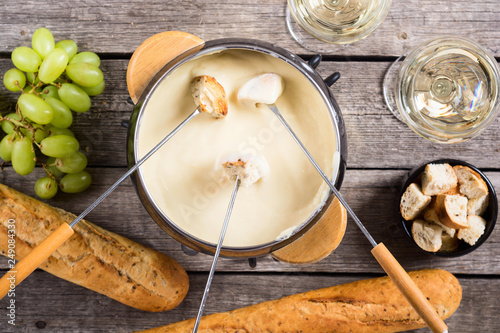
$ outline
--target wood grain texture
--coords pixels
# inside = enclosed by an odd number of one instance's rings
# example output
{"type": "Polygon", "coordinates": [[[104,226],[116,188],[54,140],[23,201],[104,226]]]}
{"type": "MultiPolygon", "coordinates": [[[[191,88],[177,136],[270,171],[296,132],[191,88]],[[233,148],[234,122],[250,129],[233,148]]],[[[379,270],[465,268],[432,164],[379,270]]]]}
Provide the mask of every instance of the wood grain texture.
{"type": "MultiPolygon", "coordinates": [[[[37,271],[24,282],[24,289],[19,288],[16,293],[17,317],[19,326],[14,328],[2,323],[2,332],[38,332],[37,326],[43,326],[45,331],[53,333],[82,332],[112,332],[123,333],[156,327],[195,317],[204,288],[194,286],[204,286],[207,274],[190,274],[192,287],[183,303],[177,308],[165,313],[149,313],[133,309],[103,296],[56,278],[41,271],[37,271]],[[34,306],[34,304],[43,304],[43,306],[34,306]]],[[[298,293],[372,277],[374,275],[345,275],[332,273],[325,275],[306,275],[302,273],[268,274],[249,272],[235,275],[221,274],[215,275],[205,310],[205,314],[227,311],[241,307],[298,293]]],[[[496,296],[500,291],[500,281],[496,279],[459,277],[459,281],[463,289],[462,303],[457,310],[446,322],[451,332],[497,332],[499,328],[498,317],[500,306],[496,300],[496,296]],[[476,318],[482,318],[479,323],[476,318]]],[[[3,299],[0,303],[1,309],[7,306],[7,299],[3,299]]],[[[412,333],[426,333],[428,329],[413,330],[412,333]]]]}
{"type": "MultiPolygon", "coordinates": [[[[461,308],[446,322],[452,332],[500,332],[497,295],[500,291],[500,233],[495,229],[487,242],[474,252],[458,259],[433,257],[422,252],[408,241],[398,221],[397,206],[399,187],[408,170],[430,160],[447,157],[465,160],[484,170],[496,188],[500,190],[500,117],[479,137],[457,145],[438,145],[420,138],[391,115],[385,106],[381,89],[384,74],[393,59],[424,41],[439,35],[453,35],[469,37],[490,49],[496,57],[500,57],[500,7],[497,0],[471,1],[394,0],[388,16],[379,28],[368,38],[346,47],[332,46],[317,70],[324,78],[338,70],[343,76],[332,88],[344,117],[348,139],[348,166],[341,192],[376,240],[384,243],[405,269],[442,268],[459,275],[464,295],[461,308]]],[[[253,0],[244,2],[236,0],[206,0],[167,2],[158,0],[146,1],[89,0],[72,2],[47,0],[18,2],[7,0],[1,2],[0,21],[0,74],[12,67],[9,53],[17,46],[30,44],[32,33],[43,25],[54,33],[56,40],[75,39],[81,51],[94,51],[100,54],[107,87],[103,94],[94,98],[91,111],[77,116],[72,127],[87,153],[94,182],[90,189],[81,195],[60,195],[47,202],[79,214],[125,172],[127,130],[120,125],[131,117],[132,106],[127,101],[126,70],[132,53],[147,38],[157,33],[172,30],[186,31],[207,41],[227,37],[254,38],[272,43],[309,58],[313,55],[293,40],[285,26],[285,0],[253,0]]],[[[0,332],[35,332],[43,328],[49,332],[126,332],[159,326],[196,316],[212,257],[201,254],[191,256],[184,253],[179,244],[163,232],[151,219],[142,206],[130,181],[126,181],[88,216],[90,221],[169,255],[189,271],[191,286],[187,299],[177,308],[165,314],[155,314],[138,311],[40,271],[35,271],[19,288],[16,294],[18,326],[14,328],[6,324],[5,310],[1,311],[0,332]]],[[[337,250],[317,263],[298,266],[277,262],[269,256],[257,259],[257,267],[252,269],[245,260],[220,258],[205,313],[220,312],[296,293],[383,274],[382,270],[370,253],[371,247],[352,220],[348,219],[345,235],[337,250]]],[[[8,165],[0,175],[0,182],[34,196],[33,185],[41,170],[25,177],[17,176],[8,165]]],[[[15,98],[0,83],[0,112],[5,113],[12,109],[15,98]]],[[[7,271],[7,259],[0,256],[0,270],[7,271]]],[[[2,299],[0,308],[6,308],[8,299],[2,299]]]]}
{"type": "MultiPolygon", "coordinates": [[[[206,41],[228,37],[253,38],[268,41],[298,53],[310,53],[293,40],[287,30],[285,22],[285,0],[254,0],[250,1],[230,0],[179,1],[166,3],[159,0],[146,1],[132,0],[127,2],[112,0],[104,2],[97,0],[87,0],[78,2],[26,1],[21,5],[14,1],[3,1],[0,16],[0,30],[2,34],[2,52],[11,52],[17,45],[28,45],[32,34],[38,27],[45,26],[53,32],[57,40],[72,39],[77,41],[81,49],[107,53],[131,54],[144,40],[156,33],[173,30],[191,33],[206,41]]],[[[363,40],[346,47],[332,45],[329,54],[347,56],[357,55],[370,56],[399,56],[418,44],[439,34],[465,36],[477,40],[481,45],[489,46],[496,55],[500,57],[500,20],[500,8],[496,0],[486,0],[479,3],[464,0],[437,2],[430,0],[411,0],[407,1],[393,1],[387,18],[374,33],[363,40]]]]}
{"type": "MultiPolygon", "coordinates": [[[[405,234],[398,219],[398,197],[401,182],[406,174],[406,170],[348,170],[341,190],[341,194],[361,220],[377,242],[383,242],[404,268],[410,270],[425,268],[442,268],[456,274],[500,274],[500,232],[496,228],[488,240],[474,252],[458,259],[438,258],[424,253],[411,243],[405,234]]],[[[88,220],[100,226],[164,253],[176,260],[188,271],[209,271],[213,257],[203,254],[189,256],[182,251],[180,244],[162,231],[152,220],[142,206],[131,183],[128,179],[88,215],[88,220]]],[[[342,241],[336,250],[326,258],[316,263],[305,265],[293,265],[277,262],[269,257],[257,258],[257,267],[252,271],[265,272],[308,272],[380,273],[384,272],[370,253],[372,247],[350,218],[348,218],[346,232],[342,241]]],[[[126,171],[121,168],[91,168],[89,171],[94,178],[92,186],[85,192],[79,195],[61,194],[46,202],[71,212],[79,214],[126,171]]],[[[43,172],[37,169],[34,174],[23,177],[16,176],[10,168],[0,174],[0,182],[34,196],[33,183],[43,172]]],[[[222,258],[218,261],[217,272],[246,272],[250,269],[247,261],[242,259],[222,258]]],[[[500,172],[485,172],[495,187],[500,189],[500,172]]],[[[7,268],[6,258],[0,257],[0,268],[7,268]]]]}
{"type": "Polygon", "coordinates": [[[127,84],[128,90],[133,102],[137,103],[149,83],[157,73],[161,69],[169,62],[186,51],[193,49],[198,50],[203,46],[204,42],[199,38],[193,35],[183,32],[175,31],[168,31],[151,36],[145,40],[134,52],[129,63],[127,71],[127,84]]]}
{"type": "Polygon", "coordinates": [[[321,218],[314,226],[298,239],[286,246],[276,251],[272,252],[271,256],[276,259],[283,262],[293,264],[307,264],[317,262],[323,259],[332,253],[338,246],[342,240],[346,230],[347,214],[346,209],[341,205],[336,197],[330,204],[330,205],[321,218]]]}
{"type": "MultiPolygon", "coordinates": [[[[498,155],[500,151],[500,116],[478,137],[462,143],[450,145],[433,143],[421,138],[393,116],[384,104],[382,92],[382,78],[390,63],[386,62],[335,62],[325,61],[318,66],[318,73],[325,78],[337,70],[343,74],[340,80],[332,87],[332,91],[340,107],[346,126],[348,146],[347,167],[356,169],[373,168],[410,169],[429,160],[444,158],[455,158],[464,160],[480,168],[499,169],[499,163],[490,155],[498,155]]],[[[121,122],[129,120],[133,106],[127,103],[126,72],[128,60],[104,60],[101,66],[104,72],[107,86],[103,94],[94,98],[91,110],[87,113],[77,114],[73,125],[71,126],[84,149],[88,152],[89,164],[95,166],[126,166],[126,149],[127,129],[121,126],[121,122]]],[[[3,114],[12,109],[17,95],[8,91],[0,84],[0,110],[3,114]]],[[[10,60],[0,59],[0,72],[4,72],[13,65],[10,60]]]]}

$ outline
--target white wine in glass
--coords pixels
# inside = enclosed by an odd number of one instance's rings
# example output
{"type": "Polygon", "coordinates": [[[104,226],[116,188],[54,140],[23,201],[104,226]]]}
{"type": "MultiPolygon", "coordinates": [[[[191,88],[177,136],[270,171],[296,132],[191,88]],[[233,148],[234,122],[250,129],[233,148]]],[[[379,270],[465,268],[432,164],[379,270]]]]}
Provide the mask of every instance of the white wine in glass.
{"type": "Polygon", "coordinates": [[[321,51],[329,48],[324,42],[332,44],[349,44],[364,38],[374,31],[382,22],[385,18],[390,8],[391,0],[288,0],[287,19],[287,25],[290,32],[297,41],[305,47],[317,51],[321,51]]]}
{"type": "Polygon", "coordinates": [[[425,138],[435,142],[449,143],[460,142],[475,137],[493,121],[499,111],[500,98],[499,87],[500,70],[495,59],[489,52],[473,41],[459,37],[440,37],[420,45],[409,53],[404,60],[400,59],[394,63],[388,71],[384,83],[384,93],[386,101],[389,107],[398,118],[403,121],[414,131],[425,138]]]}

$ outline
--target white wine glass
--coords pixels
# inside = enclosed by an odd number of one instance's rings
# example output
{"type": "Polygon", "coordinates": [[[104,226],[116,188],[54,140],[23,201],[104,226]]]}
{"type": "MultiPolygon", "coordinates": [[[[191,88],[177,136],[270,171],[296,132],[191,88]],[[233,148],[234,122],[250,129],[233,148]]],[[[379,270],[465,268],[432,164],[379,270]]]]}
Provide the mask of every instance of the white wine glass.
{"type": "Polygon", "coordinates": [[[383,22],[389,11],[392,0],[288,0],[286,18],[288,30],[296,41],[304,47],[310,50],[318,52],[325,52],[332,51],[332,44],[350,44],[366,37],[370,34],[383,22]]]}
{"type": "Polygon", "coordinates": [[[445,36],[436,38],[419,45],[406,55],[397,59],[388,70],[384,79],[383,92],[387,106],[396,117],[408,125],[414,132],[431,141],[442,143],[456,143],[470,139],[478,135],[493,122],[500,109],[500,70],[497,62],[492,54],[474,41],[461,37],[445,36]]]}

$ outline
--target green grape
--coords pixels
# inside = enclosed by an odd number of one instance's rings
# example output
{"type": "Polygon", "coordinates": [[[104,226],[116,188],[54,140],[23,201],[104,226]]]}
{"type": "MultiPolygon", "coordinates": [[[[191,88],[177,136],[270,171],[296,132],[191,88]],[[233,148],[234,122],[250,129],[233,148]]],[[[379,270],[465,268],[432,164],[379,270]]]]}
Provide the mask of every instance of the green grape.
{"type": "Polygon", "coordinates": [[[75,137],[72,131],[67,128],[58,128],[53,125],[47,125],[45,129],[48,134],[48,136],[63,135],[67,135],[73,137],[75,137]]]}
{"type": "Polygon", "coordinates": [[[4,74],[3,81],[4,84],[7,89],[13,92],[15,92],[19,91],[25,87],[26,83],[26,77],[24,73],[20,70],[16,68],[11,68],[13,69],[10,69],[4,74]]]}
{"type": "Polygon", "coordinates": [[[47,132],[44,130],[42,125],[35,124],[38,125],[34,127],[40,126],[38,127],[40,128],[36,128],[35,133],[35,142],[39,143],[48,136],[47,132]]]}
{"type": "Polygon", "coordinates": [[[47,156],[54,157],[63,157],[75,153],[79,148],[79,144],[77,140],[73,137],[67,135],[58,135],[50,136],[41,141],[40,145],[40,149],[43,154],[47,156]]]}
{"type": "Polygon", "coordinates": [[[100,84],[94,87],[88,87],[78,86],[83,90],[90,96],[95,96],[99,95],[104,91],[105,85],[105,81],[103,80],[100,84]]]}
{"type": "Polygon", "coordinates": [[[42,98],[45,99],[49,97],[54,98],[59,100],[58,91],[57,87],[50,85],[43,87],[40,94],[42,98]]]}
{"type": "Polygon", "coordinates": [[[26,175],[32,172],[35,166],[36,160],[35,152],[31,140],[27,137],[16,140],[13,147],[11,156],[12,160],[12,165],[14,169],[18,174],[22,175],[26,175]]]}
{"type": "Polygon", "coordinates": [[[55,162],[56,164],[56,158],[54,157],[49,157],[46,162],[45,167],[46,173],[47,173],[58,179],[59,179],[65,174],[56,167],[55,162]]]}
{"type": "Polygon", "coordinates": [[[55,45],[55,48],[60,48],[65,50],[70,60],[76,55],[78,48],[77,44],[72,40],[62,40],[55,45]]]}
{"type": "Polygon", "coordinates": [[[27,78],[30,83],[36,86],[39,82],[38,73],[33,73],[30,72],[26,73],[27,78]]]}
{"type": "Polygon", "coordinates": [[[90,87],[95,87],[99,85],[103,80],[103,74],[101,70],[97,67],[91,64],[87,63],[74,63],[68,65],[66,69],[66,75],[75,83],[81,86],[90,87]]]}
{"type": "Polygon", "coordinates": [[[78,151],[73,154],[60,158],[56,158],[56,167],[61,171],[68,174],[77,173],[84,170],[87,165],[87,157],[82,153],[78,151]]]}
{"type": "Polygon", "coordinates": [[[41,59],[39,55],[32,49],[28,47],[21,46],[14,49],[12,53],[11,58],[15,66],[22,71],[27,72],[37,72],[41,64],[41,59]]]}
{"type": "Polygon", "coordinates": [[[85,190],[90,186],[92,179],[90,174],[86,171],[81,171],[81,172],[70,174],[65,175],[61,180],[59,184],[61,190],[66,193],[76,193],[81,192],[85,190]]]}
{"type": "Polygon", "coordinates": [[[29,94],[33,94],[33,92],[40,93],[41,93],[41,88],[36,88],[36,89],[32,86],[31,85],[27,85],[23,90],[24,93],[29,94]]]}
{"type": "Polygon", "coordinates": [[[68,54],[64,50],[60,48],[56,48],[51,51],[45,58],[42,63],[39,70],[38,75],[40,80],[45,83],[50,83],[57,79],[64,71],[68,63],[68,54]]]}
{"type": "Polygon", "coordinates": [[[98,55],[92,52],[80,52],[74,56],[70,62],[70,64],[79,63],[88,63],[98,67],[100,66],[100,59],[98,55]]]}
{"type": "Polygon", "coordinates": [[[68,128],[72,124],[73,120],[73,116],[71,110],[64,103],[59,100],[55,98],[50,97],[46,97],[45,100],[51,107],[53,111],[53,118],[51,124],[58,128],[68,128]]]}
{"type": "Polygon", "coordinates": [[[47,124],[51,122],[53,118],[53,111],[49,104],[39,97],[32,94],[22,94],[18,100],[18,105],[21,112],[23,116],[39,124],[47,124]]]}
{"type": "Polygon", "coordinates": [[[58,186],[55,180],[54,180],[49,177],[42,177],[36,181],[34,188],[37,196],[43,199],[49,199],[55,196],[58,190],[58,186]]]}
{"type": "Polygon", "coordinates": [[[48,29],[44,28],[38,28],[34,33],[32,37],[32,47],[40,56],[43,59],[53,50],[55,45],[54,38],[52,34],[48,29]]]}
{"type": "Polygon", "coordinates": [[[9,120],[4,120],[1,122],[1,126],[3,131],[8,134],[10,134],[14,132],[14,128],[20,124],[18,121],[22,118],[16,113],[10,113],[5,116],[5,117],[11,119],[9,120]],[[10,120],[16,121],[14,123],[11,121],[10,120]]]}
{"type": "Polygon", "coordinates": [[[15,141],[15,135],[16,134],[12,133],[7,135],[0,141],[0,158],[2,158],[5,162],[11,161],[12,152],[15,141]]]}
{"type": "Polygon", "coordinates": [[[64,103],[72,110],[76,112],[85,112],[89,110],[91,106],[91,102],[90,98],[85,91],[75,85],[68,83],[63,83],[59,89],[58,93],[61,100],[64,103]]]}
{"type": "MultiPolygon", "coordinates": [[[[30,124],[34,127],[35,131],[35,142],[40,143],[43,139],[47,137],[47,133],[44,129],[43,126],[35,123],[30,124]]],[[[25,128],[21,128],[21,130],[20,130],[22,134],[30,139],[30,141],[33,141],[33,132],[30,130],[25,128]]]]}

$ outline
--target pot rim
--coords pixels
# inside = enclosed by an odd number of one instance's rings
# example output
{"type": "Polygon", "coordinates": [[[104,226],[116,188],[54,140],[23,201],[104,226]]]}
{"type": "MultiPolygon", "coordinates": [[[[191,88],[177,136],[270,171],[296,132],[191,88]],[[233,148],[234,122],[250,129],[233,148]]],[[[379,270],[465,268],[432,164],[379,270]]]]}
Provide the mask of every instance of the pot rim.
{"type": "MultiPolygon", "coordinates": [[[[131,127],[129,131],[128,146],[128,157],[129,167],[133,166],[138,159],[137,140],[140,126],[145,107],[160,84],[173,72],[185,63],[203,56],[231,49],[237,49],[248,50],[263,53],[279,59],[290,65],[300,72],[315,88],[320,94],[327,107],[334,129],[336,141],[336,152],[339,156],[338,161],[331,161],[337,164],[335,171],[335,188],[340,189],[346,167],[347,149],[345,129],[339,107],[329,89],[319,74],[301,58],[287,50],[269,43],[251,39],[224,38],[207,42],[201,47],[191,49],[181,54],[169,62],[158,72],[147,86],[135,107],[131,120],[131,127]]],[[[152,197],[143,181],[142,168],[138,168],[133,179],[141,201],[150,215],[152,215],[150,208],[154,209],[153,219],[161,228],[178,241],[198,251],[213,254],[215,250],[216,244],[208,242],[188,233],[175,224],[158,206],[152,197]],[[143,200],[148,199],[148,206],[143,200]],[[159,216],[162,222],[156,221],[159,216]]],[[[333,193],[330,189],[328,196],[324,203],[319,207],[303,222],[296,227],[291,235],[284,239],[278,239],[265,243],[249,246],[240,247],[230,246],[222,246],[221,255],[231,257],[255,257],[267,254],[291,243],[312,227],[322,216],[334,197],[333,193]]]]}

